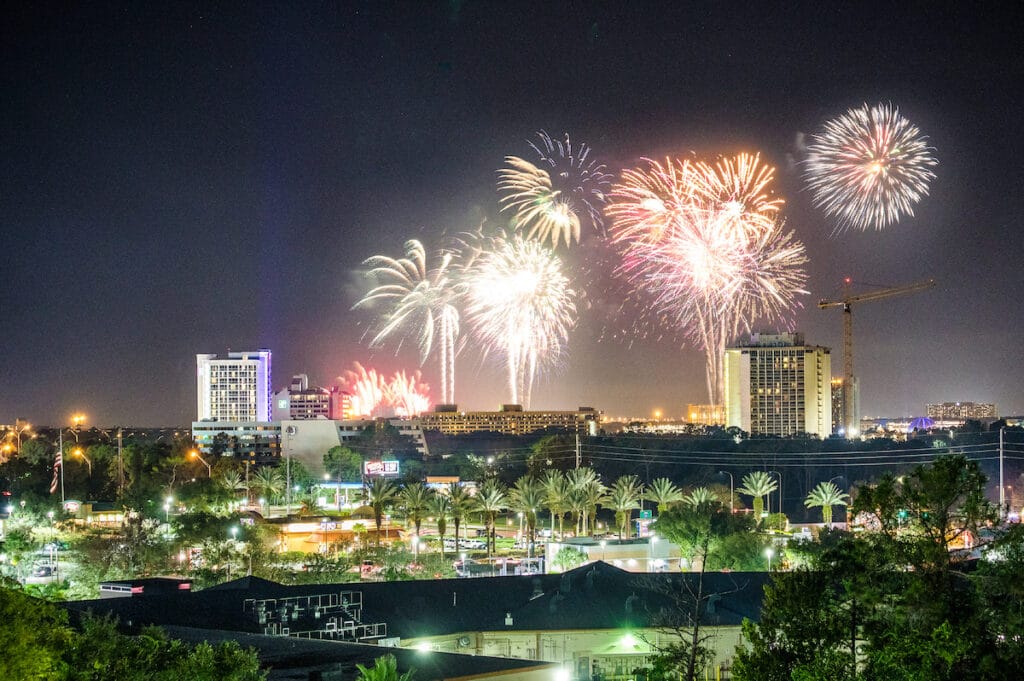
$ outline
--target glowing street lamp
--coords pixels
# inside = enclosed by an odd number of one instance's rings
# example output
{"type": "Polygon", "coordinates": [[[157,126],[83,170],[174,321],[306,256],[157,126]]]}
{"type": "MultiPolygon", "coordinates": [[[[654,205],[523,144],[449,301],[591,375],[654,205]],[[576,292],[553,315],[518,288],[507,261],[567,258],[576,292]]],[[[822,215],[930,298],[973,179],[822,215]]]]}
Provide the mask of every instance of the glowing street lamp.
{"type": "Polygon", "coordinates": [[[765,548],[764,554],[767,558],[767,562],[768,572],[771,572],[771,560],[774,555],[774,551],[771,547],[765,548]]]}
{"type": "Polygon", "coordinates": [[[72,455],[76,456],[84,460],[88,467],[88,473],[91,478],[92,472],[92,465],[91,461],[87,456],[84,451],[81,447],[76,447],[71,451],[72,455]]]}
{"type": "Polygon", "coordinates": [[[189,457],[193,459],[197,459],[201,462],[207,467],[208,471],[208,477],[212,478],[212,466],[202,458],[198,450],[192,449],[189,453],[189,457]]]}

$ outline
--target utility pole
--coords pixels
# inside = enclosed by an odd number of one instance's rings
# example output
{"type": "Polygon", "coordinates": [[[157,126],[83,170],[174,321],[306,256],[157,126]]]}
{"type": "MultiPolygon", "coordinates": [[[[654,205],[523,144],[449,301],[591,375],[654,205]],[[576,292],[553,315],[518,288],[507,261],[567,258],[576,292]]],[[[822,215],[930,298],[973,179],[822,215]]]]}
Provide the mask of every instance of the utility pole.
{"type": "Polygon", "coordinates": [[[123,495],[124,481],[123,452],[123,428],[118,426],[117,439],[118,465],[118,490],[119,496],[123,495]]]}
{"type": "Polygon", "coordinates": [[[1006,517],[1005,491],[1004,480],[1004,427],[1000,427],[999,434],[999,513],[1001,519],[1006,517]]]}

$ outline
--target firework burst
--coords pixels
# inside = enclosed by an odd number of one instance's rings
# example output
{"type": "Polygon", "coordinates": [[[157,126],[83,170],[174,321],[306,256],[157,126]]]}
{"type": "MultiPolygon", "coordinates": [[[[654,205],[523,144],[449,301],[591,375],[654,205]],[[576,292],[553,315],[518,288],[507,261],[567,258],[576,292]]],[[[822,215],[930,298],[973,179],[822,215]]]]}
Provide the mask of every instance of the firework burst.
{"type": "Polygon", "coordinates": [[[804,249],[791,232],[785,232],[779,215],[782,199],[773,198],[769,189],[775,170],[762,164],[758,156],[744,154],[712,164],[672,158],[662,163],[646,160],[640,168],[625,171],[612,192],[608,214],[614,220],[611,236],[623,256],[617,272],[650,301],[650,316],[679,328],[705,352],[708,395],[713,404],[721,404],[724,394],[722,359],[725,344],[756,319],[781,320],[794,307],[796,294],[805,294],[804,249]]]}
{"type": "Polygon", "coordinates": [[[936,177],[931,168],[938,164],[921,131],[889,104],[881,104],[871,107],[865,104],[825,124],[823,132],[813,136],[805,163],[805,176],[816,206],[837,219],[837,232],[850,228],[865,230],[869,228],[881,229],[899,221],[902,215],[913,216],[913,206],[929,193],[929,183],[936,177]]]}
{"type": "Polygon", "coordinates": [[[347,371],[339,379],[345,392],[349,394],[351,416],[358,418],[372,418],[394,415],[406,418],[430,411],[429,386],[423,382],[419,371],[408,374],[403,370],[396,372],[389,381],[374,368],[367,369],[358,362],[353,362],[353,369],[347,371]]]}
{"type": "Polygon", "coordinates": [[[597,230],[604,229],[602,212],[611,178],[603,165],[589,159],[590,149],[584,143],[573,146],[567,134],[563,141],[553,139],[545,131],[539,131],[539,144],[529,142],[539,158],[535,163],[515,156],[506,156],[506,167],[498,171],[498,186],[504,210],[512,211],[515,230],[526,230],[528,239],[536,239],[542,242],[550,241],[555,249],[564,240],[566,247],[581,240],[581,226],[585,224],[597,230]]]}
{"type": "Polygon", "coordinates": [[[491,240],[492,247],[482,251],[466,273],[466,313],[485,350],[503,354],[507,367],[511,401],[529,407],[533,383],[538,371],[552,365],[562,354],[575,317],[575,294],[569,287],[569,280],[562,272],[560,259],[540,243],[514,236],[509,238],[498,237],[491,240]]]}
{"type": "Polygon", "coordinates": [[[352,370],[348,370],[339,378],[344,389],[350,396],[352,415],[357,417],[372,418],[380,415],[379,410],[385,404],[385,400],[388,393],[388,386],[383,376],[377,373],[375,369],[366,369],[360,363],[354,362],[352,370]]]}
{"type": "Polygon", "coordinates": [[[421,364],[436,348],[439,358],[442,387],[442,401],[446,403],[455,402],[455,366],[456,344],[460,331],[460,315],[455,303],[457,296],[457,286],[450,270],[453,254],[449,252],[440,253],[437,267],[428,270],[424,245],[416,239],[405,243],[406,258],[396,259],[380,255],[369,258],[363,263],[371,268],[368,274],[379,282],[354,307],[367,307],[376,303],[384,303],[387,311],[380,317],[380,327],[371,341],[371,346],[380,346],[388,339],[398,335],[401,346],[402,334],[412,331],[417,333],[421,364]]]}
{"type": "Polygon", "coordinates": [[[431,404],[429,396],[429,386],[421,381],[421,373],[417,371],[408,376],[404,370],[396,373],[386,387],[386,400],[394,409],[396,417],[411,418],[431,410],[431,404]]]}

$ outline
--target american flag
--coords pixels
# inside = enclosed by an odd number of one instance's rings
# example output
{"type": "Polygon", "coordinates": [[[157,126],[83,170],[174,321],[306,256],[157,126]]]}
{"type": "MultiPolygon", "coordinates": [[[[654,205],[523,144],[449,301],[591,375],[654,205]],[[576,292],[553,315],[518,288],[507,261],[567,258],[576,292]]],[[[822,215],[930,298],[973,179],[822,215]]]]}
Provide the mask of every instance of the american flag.
{"type": "Polygon", "coordinates": [[[62,465],[62,451],[58,448],[53,468],[53,476],[50,488],[50,493],[55,494],[58,488],[59,472],[62,465]]]}

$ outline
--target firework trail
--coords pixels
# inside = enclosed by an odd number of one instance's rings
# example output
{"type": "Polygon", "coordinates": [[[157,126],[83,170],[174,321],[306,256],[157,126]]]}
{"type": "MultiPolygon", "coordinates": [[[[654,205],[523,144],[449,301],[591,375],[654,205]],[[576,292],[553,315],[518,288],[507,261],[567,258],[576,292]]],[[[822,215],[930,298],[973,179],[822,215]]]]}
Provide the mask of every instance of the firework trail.
{"type": "Polygon", "coordinates": [[[807,183],[812,192],[815,205],[837,219],[837,232],[850,228],[865,230],[871,227],[881,229],[899,221],[902,215],[913,216],[913,206],[928,194],[929,183],[936,177],[931,168],[938,164],[920,131],[891,104],[879,104],[873,107],[864,105],[826,123],[822,132],[813,136],[804,165],[807,183]]]}
{"type": "Polygon", "coordinates": [[[411,418],[431,410],[431,404],[429,396],[429,386],[421,381],[421,373],[417,371],[408,376],[404,370],[396,372],[386,387],[386,402],[393,407],[396,416],[404,418],[411,418]]]}
{"type": "Polygon", "coordinates": [[[490,240],[491,247],[481,251],[465,274],[466,313],[485,351],[503,354],[507,367],[511,401],[529,407],[533,385],[537,372],[550,366],[562,356],[575,316],[575,294],[569,287],[569,280],[562,272],[560,259],[540,243],[513,236],[508,238],[496,237],[490,240]]]}
{"type": "Polygon", "coordinates": [[[354,369],[346,371],[343,376],[339,377],[344,390],[350,394],[352,414],[357,417],[372,418],[380,415],[379,410],[385,404],[385,400],[388,393],[388,385],[383,376],[379,375],[375,369],[366,369],[359,362],[353,363],[354,369]]]}
{"type": "Polygon", "coordinates": [[[649,314],[685,331],[686,335],[705,352],[708,398],[714,404],[723,404],[724,386],[722,359],[726,343],[757,319],[782,320],[795,305],[794,297],[802,293],[806,277],[801,267],[806,261],[804,248],[791,232],[785,232],[779,215],[782,199],[772,198],[769,188],[775,172],[755,155],[742,154],[732,159],[723,159],[714,165],[682,159],[668,159],[663,163],[646,159],[641,167],[623,172],[622,179],[612,191],[608,214],[613,220],[611,239],[620,249],[622,260],[617,272],[650,301],[649,314]]]}
{"type": "Polygon", "coordinates": [[[568,246],[581,240],[581,225],[585,224],[598,231],[603,230],[602,210],[606,200],[606,192],[611,183],[611,176],[605,172],[605,166],[589,159],[590,149],[584,144],[573,146],[567,134],[563,141],[552,139],[545,131],[539,131],[540,144],[529,143],[539,158],[535,163],[513,155],[505,158],[506,166],[498,171],[498,186],[504,210],[512,211],[514,228],[518,230],[527,230],[527,238],[550,243],[556,249],[562,241],[568,246]]]}
{"type": "Polygon", "coordinates": [[[399,336],[399,348],[406,332],[417,332],[421,365],[436,348],[439,358],[443,403],[453,403],[455,399],[455,364],[456,346],[460,331],[460,315],[456,303],[458,294],[456,282],[451,271],[453,253],[441,252],[437,266],[432,269],[427,268],[425,249],[419,240],[410,240],[405,243],[406,258],[396,259],[381,255],[370,257],[363,264],[371,268],[368,274],[379,282],[353,307],[366,307],[376,303],[384,303],[387,309],[380,319],[380,328],[371,341],[371,347],[381,345],[392,336],[399,336]]]}

